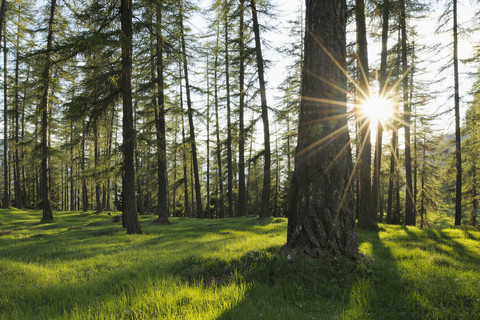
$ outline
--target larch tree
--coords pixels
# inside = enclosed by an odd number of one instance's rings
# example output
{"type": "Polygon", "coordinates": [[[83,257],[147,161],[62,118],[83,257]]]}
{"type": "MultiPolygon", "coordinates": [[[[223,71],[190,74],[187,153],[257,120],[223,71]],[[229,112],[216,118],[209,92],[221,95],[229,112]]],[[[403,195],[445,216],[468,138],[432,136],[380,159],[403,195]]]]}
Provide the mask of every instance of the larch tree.
{"type": "Polygon", "coordinates": [[[346,110],[346,93],[347,81],[345,73],[346,65],[346,1],[306,0],[306,24],[304,69],[302,76],[302,98],[299,117],[298,140],[294,172],[289,199],[289,209],[287,237],[287,246],[313,257],[340,255],[355,258],[357,254],[357,234],[355,222],[354,199],[352,185],[352,162],[346,110]],[[328,79],[329,83],[322,79],[328,79]]]}
{"type": "MultiPolygon", "coordinates": [[[[3,204],[3,208],[9,208],[10,204],[10,188],[9,169],[8,165],[9,161],[8,156],[8,116],[7,99],[4,99],[4,132],[3,151],[4,155],[3,159],[4,175],[4,187],[3,204]]],[[[2,0],[0,11],[0,47],[1,43],[2,36],[4,32],[3,28],[5,23],[4,22],[5,13],[6,9],[6,0],[2,0]]],[[[6,46],[4,46],[3,50],[5,58],[7,53],[6,50],[6,46]]],[[[6,82],[3,87],[6,88],[6,82]]]]}
{"type": "Polygon", "coordinates": [[[128,234],[140,234],[142,233],[136,209],[135,190],[135,166],[134,162],[135,152],[135,133],[133,121],[132,86],[131,82],[132,66],[132,40],[133,36],[132,25],[132,0],[121,0],[120,12],[121,26],[122,69],[121,76],[121,90],[123,101],[123,153],[124,157],[123,196],[122,217],[128,234]]]}
{"type": "Polygon", "coordinates": [[[456,175],[455,218],[455,225],[461,225],[462,213],[462,160],[461,141],[460,118],[460,105],[459,82],[459,77],[458,44],[458,33],[457,10],[457,0],[453,0],[453,54],[454,76],[454,103],[455,125],[455,157],[456,175]]]}
{"type": "MultiPolygon", "coordinates": [[[[360,142],[360,148],[358,157],[359,183],[359,200],[358,223],[360,227],[372,229],[376,227],[376,216],[371,204],[371,162],[370,119],[365,115],[361,115],[359,120],[360,142]]],[[[365,14],[365,5],[363,0],[356,0],[355,5],[357,36],[357,59],[359,78],[360,101],[367,101],[370,95],[369,80],[368,50],[366,33],[365,14]]]]}
{"type": "Polygon", "coordinates": [[[49,162],[49,112],[50,114],[49,105],[49,95],[51,76],[51,72],[53,40],[53,36],[55,20],[56,0],[51,0],[50,7],[50,15],[48,25],[47,44],[45,56],[45,63],[42,75],[42,91],[43,89],[41,104],[42,141],[41,148],[42,152],[41,183],[42,203],[43,215],[41,221],[44,222],[53,221],[53,215],[50,199],[49,162]]]}
{"type": "MultiPolygon", "coordinates": [[[[374,164],[372,188],[372,209],[376,214],[380,208],[380,217],[383,217],[383,211],[379,206],[380,190],[380,179],[382,155],[383,133],[384,128],[382,123],[379,119],[376,125],[375,152],[374,155],[374,164]]],[[[387,64],[388,44],[388,40],[390,8],[390,0],[384,0],[382,7],[382,19],[381,48],[381,58],[379,74],[379,86],[380,96],[385,96],[387,90],[386,85],[387,79],[387,64]]]]}
{"type": "Polygon", "coordinates": [[[271,159],[270,136],[268,108],[266,94],[266,86],[264,74],[264,62],[261,43],[260,30],[256,5],[256,0],[250,0],[250,4],[252,13],[253,26],[255,39],[255,46],[260,93],[261,99],[261,113],[263,125],[264,145],[264,157],[263,184],[260,213],[260,217],[265,218],[270,216],[270,201],[271,179],[271,159]]]}
{"type": "Polygon", "coordinates": [[[404,127],[405,143],[405,168],[406,190],[405,221],[406,225],[416,225],[416,216],[415,205],[413,195],[412,170],[411,145],[410,140],[411,110],[411,106],[409,103],[409,79],[408,74],[409,70],[407,56],[408,51],[407,44],[407,36],[406,15],[405,0],[400,0],[400,18],[401,40],[402,51],[401,58],[402,61],[403,93],[404,119],[405,123],[404,127]]]}
{"type": "Polygon", "coordinates": [[[167,164],[166,141],[165,109],[164,84],[163,42],[162,29],[162,2],[157,0],[155,4],[155,13],[156,19],[155,23],[156,31],[155,37],[156,43],[156,67],[157,100],[157,107],[155,110],[156,136],[157,140],[157,160],[158,192],[157,207],[158,223],[163,224],[169,224],[168,218],[167,187],[167,164]]]}

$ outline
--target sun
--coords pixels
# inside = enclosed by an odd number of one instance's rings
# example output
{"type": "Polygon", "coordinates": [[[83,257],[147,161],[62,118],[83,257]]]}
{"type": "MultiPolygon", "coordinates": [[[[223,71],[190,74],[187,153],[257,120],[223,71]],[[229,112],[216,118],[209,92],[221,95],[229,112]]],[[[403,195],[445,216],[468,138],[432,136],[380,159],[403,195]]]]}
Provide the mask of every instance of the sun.
{"type": "Polygon", "coordinates": [[[371,121],[371,125],[376,125],[377,122],[384,124],[390,121],[393,117],[394,113],[393,102],[385,97],[381,97],[376,95],[370,97],[360,105],[361,113],[371,121]]]}

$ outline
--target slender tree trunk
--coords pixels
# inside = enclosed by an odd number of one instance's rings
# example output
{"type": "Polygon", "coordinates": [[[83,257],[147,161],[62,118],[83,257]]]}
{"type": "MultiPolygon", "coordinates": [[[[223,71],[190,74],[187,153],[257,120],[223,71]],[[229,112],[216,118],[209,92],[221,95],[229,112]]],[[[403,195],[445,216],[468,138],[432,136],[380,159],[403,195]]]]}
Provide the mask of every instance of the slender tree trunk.
{"type": "MultiPolygon", "coordinates": [[[[28,208],[30,206],[31,208],[29,195],[27,192],[27,183],[25,165],[25,148],[22,142],[21,151],[21,159],[22,167],[21,165],[22,186],[22,190],[24,202],[24,206],[28,208]]],[[[26,85],[23,92],[22,115],[22,117],[21,124],[22,122],[21,141],[24,142],[25,140],[25,114],[27,95],[27,87],[29,83],[30,77],[30,66],[27,70],[26,85]]]]}
{"type": "Polygon", "coordinates": [[[266,95],[266,89],[264,77],[264,64],[261,45],[259,26],[257,15],[257,11],[255,1],[257,0],[250,0],[252,12],[253,25],[255,38],[255,43],[257,62],[258,75],[259,81],[261,100],[264,135],[264,173],[263,182],[262,199],[260,217],[265,218],[270,215],[269,209],[270,203],[271,175],[271,160],[270,139],[270,135],[268,115],[268,109],[266,95]]]}
{"type": "Polygon", "coordinates": [[[215,110],[216,132],[216,152],[218,173],[218,177],[219,195],[217,198],[218,206],[216,204],[216,211],[218,209],[217,218],[225,218],[224,201],[223,179],[222,168],[222,160],[221,156],[222,148],[222,144],[220,138],[219,113],[218,83],[218,44],[219,40],[217,35],[216,50],[215,54],[214,75],[214,96],[215,110]]]}
{"type": "MultiPolygon", "coordinates": [[[[182,85],[180,81],[180,97],[181,111],[182,133],[182,139],[183,161],[183,173],[184,179],[183,177],[184,187],[184,199],[185,217],[191,217],[191,212],[189,200],[188,187],[187,163],[186,136],[185,132],[184,115],[182,85]]],[[[180,78],[182,74],[181,66],[180,67],[180,78]]]]}
{"type": "Polygon", "coordinates": [[[244,118],[245,96],[245,87],[244,83],[245,79],[245,59],[244,26],[244,4],[245,0],[240,0],[240,6],[239,45],[239,89],[240,93],[239,110],[239,155],[238,168],[239,172],[238,183],[239,184],[238,191],[238,216],[242,216],[246,215],[246,207],[247,203],[246,196],[245,173],[245,135],[244,118]]]}
{"type": "Polygon", "coordinates": [[[207,71],[206,69],[207,94],[207,99],[206,122],[206,128],[207,132],[206,147],[207,170],[206,175],[206,193],[207,197],[205,214],[206,212],[206,218],[210,219],[212,218],[211,214],[210,205],[211,200],[210,185],[210,145],[210,76],[209,57],[207,53],[206,62],[207,71]]]}
{"type": "Polygon", "coordinates": [[[188,68],[186,50],[183,21],[183,10],[181,0],[179,3],[180,24],[181,36],[181,46],[184,69],[185,85],[186,94],[187,102],[187,111],[189,124],[191,149],[195,183],[196,206],[197,212],[197,218],[203,218],[203,208],[202,203],[200,182],[197,155],[193,117],[193,113],[191,97],[190,92],[190,86],[188,72],[188,68]]]}
{"type": "Polygon", "coordinates": [[[74,153],[73,138],[73,134],[74,128],[73,121],[71,121],[70,128],[70,210],[73,211],[75,210],[75,194],[74,190],[75,190],[74,169],[74,153]]]}
{"type": "Polygon", "coordinates": [[[423,145],[423,152],[422,156],[423,156],[422,162],[422,167],[421,188],[422,192],[421,197],[421,206],[420,210],[421,222],[421,228],[425,227],[424,226],[424,216],[426,211],[425,206],[425,184],[426,164],[426,141],[425,136],[424,134],[423,145]]]}
{"type": "Polygon", "coordinates": [[[458,57],[458,36],[457,31],[458,27],[457,22],[457,0],[453,0],[453,43],[454,51],[453,55],[454,69],[454,91],[455,89],[454,98],[455,122],[455,138],[456,174],[456,190],[455,213],[455,225],[461,225],[462,213],[462,176],[461,143],[460,118],[460,107],[459,84],[458,57]]]}
{"type": "Polygon", "coordinates": [[[88,210],[88,193],[85,174],[85,158],[86,160],[85,151],[85,143],[86,137],[85,120],[83,120],[82,123],[82,128],[81,155],[81,161],[82,183],[82,208],[83,212],[89,211],[88,210]]]}
{"type": "MultiPolygon", "coordinates": [[[[9,152],[8,145],[8,102],[7,87],[8,83],[7,78],[7,58],[6,35],[3,36],[4,44],[4,94],[4,149],[4,191],[3,208],[10,208],[10,177],[9,160],[8,156],[9,152]]],[[[4,27],[4,14],[6,5],[5,0],[2,1],[2,6],[0,10],[0,28],[4,27]]],[[[0,30],[0,36],[1,34],[1,28],[0,30]]]]}
{"type": "Polygon", "coordinates": [[[51,52],[53,45],[53,36],[54,18],[56,7],[56,0],[51,0],[50,15],[48,26],[47,45],[45,64],[42,76],[43,93],[41,106],[42,114],[42,159],[41,182],[43,215],[42,222],[47,222],[53,220],[52,210],[50,201],[49,164],[49,150],[48,152],[49,144],[49,95],[51,71],[51,52]]]}
{"type": "Polygon", "coordinates": [[[228,209],[228,216],[232,217],[234,209],[233,206],[233,166],[232,143],[231,101],[230,94],[230,78],[229,71],[230,67],[229,60],[229,26],[228,24],[229,8],[228,4],[229,0],[224,0],[224,8],[223,12],[224,18],[224,29],[225,51],[225,68],[226,90],[226,97],[227,119],[227,187],[228,209]]]}
{"type": "Polygon", "coordinates": [[[409,78],[407,75],[408,70],[407,51],[406,15],[405,0],[401,0],[400,3],[401,8],[400,21],[402,40],[402,56],[403,90],[404,122],[405,121],[404,129],[405,139],[405,157],[406,193],[405,216],[405,225],[415,225],[416,223],[415,207],[413,199],[412,167],[410,136],[411,112],[411,107],[409,103],[409,78]]]}
{"type": "Polygon", "coordinates": [[[156,76],[158,95],[158,105],[155,109],[156,130],[157,146],[157,157],[158,167],[157,171],[158,181],[158,200],[156,213],[158,217],[158,223],[165,224],[169,224],[168,218],[167,185],[167,164],[166,141],[165,107],[164,94],[164,78],[163,49],[162,26],[162,3],[157,1],[156,6],[156,64],[157,78],[156,76]]]}
{"type": "MultiPolygon", "coordinates": [[[[381,162],[382,156],[383,134],[383,125],[379,119],[377,123],[374,163],[373,181],[372,190],[372,207],[375,214],[379,208],[380,214],[379,222],[383,222],[383,211],[379,205],[380,189],[381,162]]],[[[384,0],[383,4],[382,21],[382,44],[381,59],[379,75],[379,79],[380,95],[383,96],[386,94],[386,74],[388,46],[388,39],[389,19],[390,5],[389,0],[384,0]]]]}
{"type": "MultiPolygon", "coordinates": [[[[19,112],[20,114],[18,81],[19,79],[19,49],[20,51],[19,35],[20,33],[19,26],[17,26],[16,47],[15,74],[14,94],[15,114],[15,174],[14,178],[15,198],[15,203],[17,208],[22,209],[24,208],[23,194],[21,186],[21,175],[19,147],[20,137],[19,138],[20,133],[19,131],[20,119],[19,112]]],[[[20,18],[18,18],[17,23],[19,23],[20,18]]],[[[20,13],[17,14],[20,15],[20,13]]]]}
{"type": "Polygon", "coordinates": [[[310,256],[317,257],[332,255],[341,255],[353,258],[357,256],[357,236],[355,220],[353,189],[351,183],[353,175],[350,142],[348,131],[346,105],[346,93],[347,79],[343,72],[346,68],[346,1],[314,0],[306,0],[306,25],[308,31],[305,36],[305,51],[304,70],[302,76],[302,99],[300,107],[297,151],[295,161],[295,170],[290,193],[289,216],[287,235],[287,245],[310,256]],[[332,90],[329,84],[321,80],[326,78],[342,90],[332,90]],[[337,101],[340,105],[333,105],[322,101],[337,101]],[[311,147],[319,141],[323,142],[320,147],[311,147]],[[331,123],[330,117],[338,119],[335,123],[331,123]]]}
{"type": "Polygon", "coordinates": [[[101,194],[100,183],[98,175],[99,163],[99,156],[98,135],[98,119],[95,119],[93,124],[94,146],[94,151],[95,173],[95,182],[96,204],[96,213],[100,213],[104,210],[102,209],[101,194]]]}
{"type": "MultiPolygon", "coordinates": [[[[362,117],[359,122],[360,128],[360,135],[359,166],[359,183],[360,193],[358,219],[359,226],[371,229],[376,227],[376,216],[371,204],[371,160],[370,119],[367,117],[362,117]]],[[[365,20],[365,6],[363,0],[356,0],[356,14],[357,36],[358,63],[360,70],[359,80],[360,94],[364,99],[369,99],[369,87],[368,54],[365,20]]]]}
{"type": "Polygon", "coordinates": [[[123,191],[123,214],[122,216],[126,226],[128,234],[140,234],[142,233],[136,210],[135,191],[135,168],[134,164],[135,148],[135,133],[133,121],[132,90],[131,82],[132,64],[132,0],[121,0],[120,15],[121,19],[122,41],[122,61],[121,90],[123,98],[123,140],[124,162],[123,191]]]}

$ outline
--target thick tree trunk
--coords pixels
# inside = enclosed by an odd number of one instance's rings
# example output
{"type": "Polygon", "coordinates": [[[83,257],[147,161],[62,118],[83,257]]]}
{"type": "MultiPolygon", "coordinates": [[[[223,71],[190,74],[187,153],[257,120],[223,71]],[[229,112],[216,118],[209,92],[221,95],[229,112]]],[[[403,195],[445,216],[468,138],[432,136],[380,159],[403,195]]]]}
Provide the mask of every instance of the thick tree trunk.
{"type": "Polygon", "coordinates": [[[120,12],[122,36],[122,62],[121,89],[123,100],[123,140],[124,162],[123,191],[123,220],[127,229],[127,234],[140,234],[142,233],[136,210],[135,191],[135,168],[134,164],[135,148],[135,133],[133,121],[132,90],[131,82],[132,64],[132,0],[121,0],[120,12]]]}
{"type": "MultiPolygon", "coordinates": [[[[359,122],[360,130],[359,171],[359,200],[358,223],[360,227],[371,229],[376,228],[376,216],[371,204],[371,160],[370,119],[362,115],[359,122]]],[[[368,59],[368,53],[364,10],[365,10],[364,0],[356,0],[356,6],[355,10],[356,14],[358,62],[359,68],[359,78],[360,94],[365,100],[369,98],[369,82],[368,59]]]]}
{"type": "Polygon", "coordinates": [[[307,255],[316,257],[332,255],[342,255],[352,258],[357,256],[357,235],[355,223],[354,200],[351,183],[353,175],[350,142],[347,123],[346,104],[346,92],[347,81],[342,69],[346,69],[346,1],[306,0],[306,26],[308,31],[305,36],[305,50],[304,69],[302,77],[302,99],[300,109],[297,153],[290,195],[288,228],[287,233],[287,245],[307,255]],[[321,79],[327,79],[341,90],[334,89],[321,79]],[[327,101],[336,101],[334,106],[327,101]]]}
{"type": "MultiPolygon", "coordinates": [[[[374,163],[373,181],[372,188],[372,207],[375,214],[376,214],[378,209],[380,210],[380,217],[379,221],[383,223],[383,211],[379,205],[381,164],[382,156],[383,132],[383,125],[379,119],[377,123],[374,163]]],[[[382,44],[381,59],[379,75],[380,96],[384,96],[386,92],[386,69],[387,65],[388,41],[389,17],[390,5],[388,0],[383,1],[382,24],[382,44]]]]}
{"type": "Polygon", "coordinates": [[[156,6],[156,66],[157,76],[156,78],[158,94],[158,105],[155,111],[157,147],[157,157],[158,167],[157,171],[158,183],[158,200],[156,212],[158,219],[158,223],[165,224],[169,223],[168,219],[167,184],[167,164],[166,141],[165,107],[164,94],[164,78],[163,71],[164,67],[163,60],[163,49],[162,26],[162,3],[157,1],[156,6]]]}
{"type": "Polygon", "coordinates": [[[455,138],[456,174],[456,190],[455,213],[455,225],[461,225],[462,213],[462,176],[461,143],[460,116],[460,109],[459,82],[458,59],[458,36],[457,31],[458,27],[457,22],[457,0],[453,0],[453,27],[454,67],[454,99],[455,121],[455,138]]]}
{"type": "Polygon", "coordinates": [[[50,199],[49,166],[49,119],[49,91],[51,72],[51,52],[53,45],[53,36],[54,18],[56,7],[56,0],[51,1],[50,15],[48,27],[47,46],[45,64],[42,76],[43,93],[41,106],[42,114],[42,159],[41,182],[42,201],[43,213],[42,222],[53,221],[53,217],[50,199]]]}
{"type": "Polygon", "coordinates": [[[258,76],[260,89],[261,101],[262,117],[264,133],[264,171],[262,197],[260,215],[261,218],[265,218],[270,216],[270,201],[271,179],[271,160],[270,137],[268,110],[266,95],[266,88],[264,76],[264,64],[261,45],[260,33],[255,0],[250,0],[252,12],[252,16],[255,39],[255,45],[257,62],[258,76]]]}
{"type": "Polygon", "coordinates": [[[239,107],[239,155],[238,168],[239,172],[238,183],[238,216],[242,216],[246,215],[246,207],[247,203],[246,198],[245,171],[245,135],[244,118],[245,96],[245,87],[244,83],[245,79],[245,51],[244,34],[243,30],[244,26],[244,0],[240,0],[240,9],[239,16],[240,14],[239,37],[239,92],[240,96],[239,107]]]}

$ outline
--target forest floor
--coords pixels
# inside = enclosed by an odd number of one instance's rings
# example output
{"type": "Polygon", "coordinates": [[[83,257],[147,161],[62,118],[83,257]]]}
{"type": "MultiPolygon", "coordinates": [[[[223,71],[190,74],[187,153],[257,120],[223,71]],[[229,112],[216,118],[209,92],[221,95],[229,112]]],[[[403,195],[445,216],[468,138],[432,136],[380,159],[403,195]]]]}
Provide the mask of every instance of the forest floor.
{"type": "Polygon", "coordinates": [[[370,258],[356,262],[340,258],[317,260],[288,259],[279,254],[286,241],[286,218],[259,219],[254,217],[218,220],[207,220],[172,218],[169,226],[154,225],[154,216],[140,216],[143,235],[127,235],[120,223],[109,223],[111,217],[105,214],[70,212],[57,212],[53,223],[40,224],[41,213],[36,210],[0,210],[0,231],[11,230],[0,236],[0,319],[316,319],[478,319],[480,312],[480,231],[466,228],[433,228],[422,230],[415,227],[381,225],[380,232],[359,231],[359,248],[370,258]]]}

